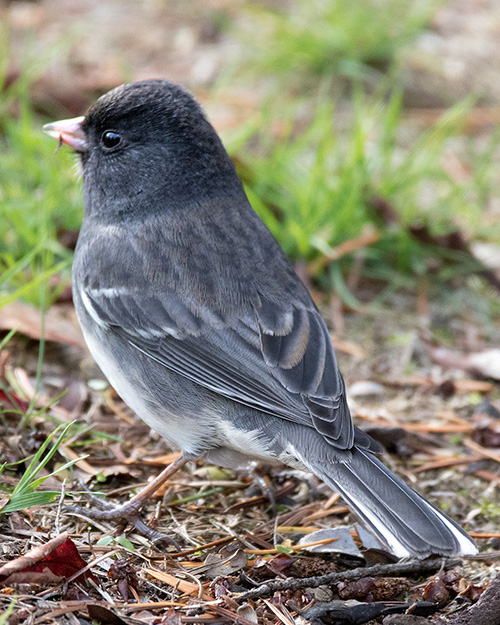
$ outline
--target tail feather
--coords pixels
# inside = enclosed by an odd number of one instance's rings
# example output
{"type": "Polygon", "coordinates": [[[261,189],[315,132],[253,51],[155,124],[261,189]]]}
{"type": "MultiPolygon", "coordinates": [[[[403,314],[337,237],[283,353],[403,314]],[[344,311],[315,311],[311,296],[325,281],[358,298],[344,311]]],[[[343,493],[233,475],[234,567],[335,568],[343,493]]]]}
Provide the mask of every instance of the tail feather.
{"type": "Polygon", "coordinates": [[[323,459],[300,458],[302,462],[333,489],[339,492],[353,510],[398,557],[425,557],[432,554],[474,554],[478,551],[473,541],[463,529],[445,514],[438,510],[408,486],[377,459],[368,452],[355,448],[352,453],[352,458],[350,462],[325,463],[323,459]]]}

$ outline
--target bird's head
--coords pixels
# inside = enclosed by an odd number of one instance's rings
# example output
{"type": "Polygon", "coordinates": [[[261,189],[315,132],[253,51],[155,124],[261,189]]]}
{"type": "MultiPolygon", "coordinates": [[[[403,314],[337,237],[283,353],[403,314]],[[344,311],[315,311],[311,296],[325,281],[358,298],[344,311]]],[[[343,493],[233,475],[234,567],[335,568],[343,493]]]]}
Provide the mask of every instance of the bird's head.
{"type": "Polygon", "coordinates": [[[74,148],[81,158],[86,210],[89,215],[104,218],[110,215],[133,218],[139,213],[163,210],[175,210],[217,195],[226,195],[240,187],[232,164],[220,140],[195,99],[180,87],[165,80],[150,80],[122,85],[105,94],[81,117],[47,124],[44,129],[49,135],[74,148]]]}

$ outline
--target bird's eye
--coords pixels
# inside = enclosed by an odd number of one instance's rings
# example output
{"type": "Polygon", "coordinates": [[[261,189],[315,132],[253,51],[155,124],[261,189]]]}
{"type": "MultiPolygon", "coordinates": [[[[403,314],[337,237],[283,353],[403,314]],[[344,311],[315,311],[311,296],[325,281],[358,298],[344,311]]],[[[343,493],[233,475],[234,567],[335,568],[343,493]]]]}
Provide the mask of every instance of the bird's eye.
{"type": "Polygon", "coordinates": [[[101,140],[102,143],[105,148],[110,149],[117,147],[122,141],[121,135],[113,131],[108,130],[102,133],[101,140]]]}

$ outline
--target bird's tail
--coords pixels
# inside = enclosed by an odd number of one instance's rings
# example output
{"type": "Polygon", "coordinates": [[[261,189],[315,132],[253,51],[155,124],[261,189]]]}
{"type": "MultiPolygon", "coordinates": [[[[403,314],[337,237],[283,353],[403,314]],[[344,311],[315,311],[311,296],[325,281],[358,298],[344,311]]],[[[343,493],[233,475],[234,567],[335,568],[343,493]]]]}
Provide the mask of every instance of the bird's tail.
{"type": "Polygon", "coordinates": [[[356,448],[352,454],[352,460],[348,462],[325,463],[324,459],[301,458],[302,462],[331,488],[339,492],[353,510],[391,550],[397,557],[425,557],[432,554],[476,554],[477,550],[475,543],[463,529],[446,515],[434,507],[409,487],[370,453],[356,448]]]}

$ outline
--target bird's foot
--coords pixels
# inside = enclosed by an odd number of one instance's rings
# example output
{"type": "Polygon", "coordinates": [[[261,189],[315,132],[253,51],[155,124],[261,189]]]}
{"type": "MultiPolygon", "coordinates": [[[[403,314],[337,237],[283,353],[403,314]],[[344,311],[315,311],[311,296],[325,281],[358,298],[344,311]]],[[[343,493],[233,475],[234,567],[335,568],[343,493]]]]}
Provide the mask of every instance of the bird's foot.
{"type": "Polygon", "coordinates": [[[268,500],[272,514],[276,516],[278,509],[274,487],[269,477],[265,472],[266,465],[261,465],[256,462],[252,462],[248,467],[242,470],[248,479],[249,477],[252,481],[251,485],[245,490],[245,496],[250,497],[260,496],[268,500]]]}
{"type": "Polygon", "coordinates": [[[157,531],[150,527],[140,518],[141,507],[134,502],[129,502],[119,505],[104,501],[99,497],[89,491],[88,496],[91,501],[92,508],[86,508],[78,506],[65,506],[64,511],[80,515],[97,522],[111,522],[120,527],[125,527],[131,525],[143,536],[147,538],[157,546],[173,545],[176,549],[180,549],[179,545],[174,539],[167,535],[157,531]]]}
{"type": "Polygon", "coordinates": [[[254,486],[259,490],[263,497],[267,498],[270,504],[272,512],[276,515],[278,511],[278,508],[274,490],[272,484],[269,479],[256,473],[252,473],[252,477],[255,483],[254,486]]]}
{"type": "Polygon", "coordinates": [[[122,505],[117,505],[104,501],[86,489],[92,505],[92,509],[75,506],[69,506],[65,508],[66,511],[81,515],[95,521],[110,521],[121,526],[133,525],[138,532],[153,542],[158,546],[168,544],[174,545],[176,549],[180,548],[174,539],[147,526],[140,518],[140,511],[148,499],[175,473],[189,461],[188,456],[182,453],[154,479],[128,502],[122,505]]]}

